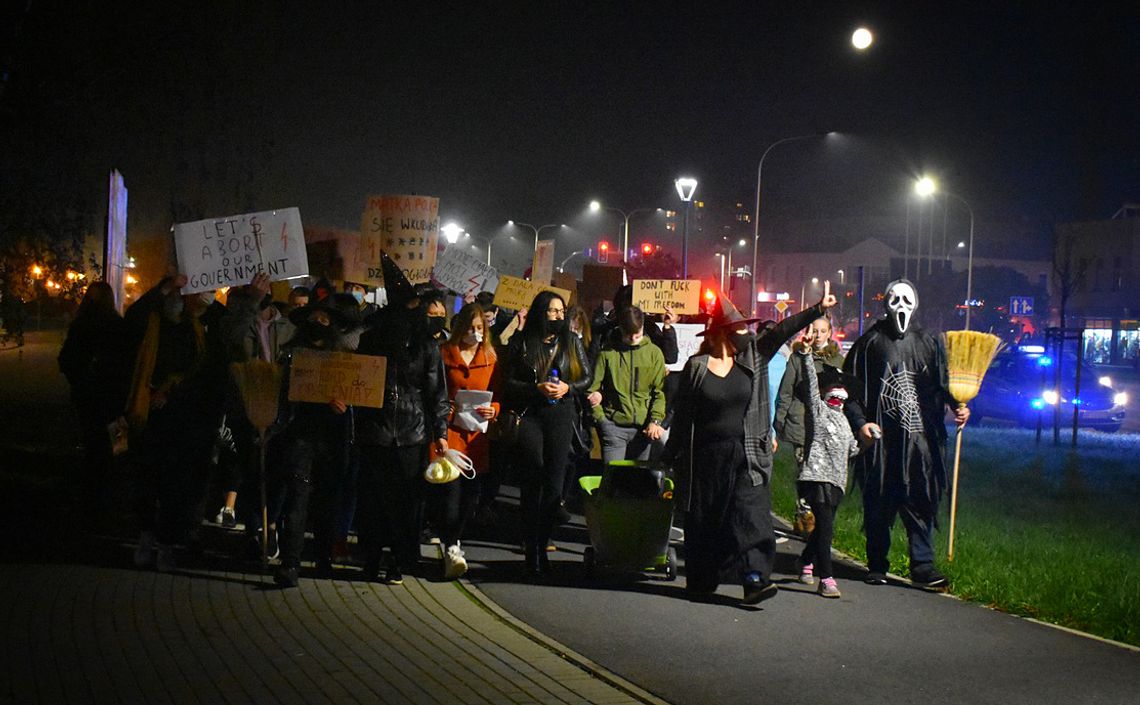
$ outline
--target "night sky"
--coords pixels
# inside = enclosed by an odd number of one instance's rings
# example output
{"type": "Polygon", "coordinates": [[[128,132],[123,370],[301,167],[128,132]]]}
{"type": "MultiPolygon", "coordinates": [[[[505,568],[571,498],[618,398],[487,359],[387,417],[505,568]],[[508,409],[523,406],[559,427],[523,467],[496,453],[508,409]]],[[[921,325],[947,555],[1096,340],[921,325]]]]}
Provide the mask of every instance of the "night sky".
{"type": "Polygon", "coordinates": [[[0,170],[8,197],[34,199],[46,193],[81,192],[101,219],[107,169],[120,168],[130,190],[131,237],[164,232],[172,220],[296,205],[306,222],[356,228],[368,193],[419,193],[440,196],[442,214],[477,234],[494,234],[504,220],[582,223],[585,204],[594,197],[626,210],[648,206],[677,207],[672,180],[685,173],[701,179],[698,196],[711,203],[752,202],[757,162],[766,145],[783,137],[835,130],[842,140],[805,140],[776,148],[765,163],[763,222],[903,213],[912,178],[925,171],[971,203],[981,223],[1020,223],[1029,248],[1046,251],[1053,222],[1109,217],[1124,202],[1140,201],[1140,104],[1134,76],[1140,61],[1140,22],[1135,13],[1103,9],[1040,10],[1032,3],[938,3],[709,3],[502,3],[185,3],[54,3],[22,0],[1,19],[7,80],[0,102],[5,158],[0,170]],[[863,55],[851,49],[850,33],[862,23],[875,31],[877,43],[863,55]]]}

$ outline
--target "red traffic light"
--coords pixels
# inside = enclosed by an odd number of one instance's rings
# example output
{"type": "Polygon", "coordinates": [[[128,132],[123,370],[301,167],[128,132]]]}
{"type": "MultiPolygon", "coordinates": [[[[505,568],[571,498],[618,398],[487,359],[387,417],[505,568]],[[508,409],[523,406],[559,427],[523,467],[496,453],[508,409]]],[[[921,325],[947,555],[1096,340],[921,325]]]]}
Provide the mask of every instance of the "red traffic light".
{"type": "Polygon", "coordinates": [[[609,247],[608,243],[606,242],[603,242],[599,243],[599,250],[603,252],[608,251],[609,247]]]}
{"type": "Polygon", "coordinates": [[[644,243],[641,248],[642,254],[647,256],[652,254],[654,251],[654,246],[648,243],[644,243]]]}
{"type": "Polygon", "coordinates": [[[608,258],[609,246],[608,242],[602,241],[598,245],[598,261],[603,264],[608,263],[608,258]]]}

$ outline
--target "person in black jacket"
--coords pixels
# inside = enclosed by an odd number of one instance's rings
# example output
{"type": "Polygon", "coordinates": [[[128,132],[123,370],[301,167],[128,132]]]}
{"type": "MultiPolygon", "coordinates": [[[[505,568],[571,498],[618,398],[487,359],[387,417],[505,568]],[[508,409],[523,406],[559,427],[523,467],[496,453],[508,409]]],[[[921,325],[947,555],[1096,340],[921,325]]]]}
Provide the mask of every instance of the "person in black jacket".
{"type": "Polygon", "coordinates": [[[431,338],[421,301],[399,269],[385,254],[382,259],[389,304],[372,318],[372,326],[362,335],[357,353],[386,357],[385,399],[383,409],[358,409],[356,440],[359,448],[360,470],[358,481],[358,526],[365,555],[365,576],[373,581],[379,577],[382,549],[386,544],[391,550],[385,566],[385,583],[401,584],[404,572],[413,570],[420,559],[419,545],[429,444],[434,444],[437,454],[447,450],[447,426],[449,408],[444,369],[438,346],[431,338]]]}
{"type": "MultiPolygon", "coordinates": [[[[596,360],[603,344],[608,340],[612,331],[618,329],[618,315],[621,310],[632,307],[633,291],[632,285],[624,285],[616,291],[612,301],[614,307],[609,314],[597,317],[592,325],[592,341],[588,351],[590,360],[596,360]]],[[[675,313],[668,307],[660,325],[647,317],[644,328],[644,333],[652,343],[662,350],[666,365],[677,363],[679,353],[675,331],[671,326],[678,321],[675,313]]]]}
{"type": "Polygon", "coordinates": [[[116,310],[113,290],[106,282],[97,282],[89,285],[69,330],[58,359],[59,368],[69,382],[72,400],[78,413],[84,446],[86,469],[81,486],[83,490],[83,509],[93,517],[98,516],[106,500],[106,486],[113,458],[108,425],[123,415],[129,379],[125,379],[129,364],[123,319],[116,310]]]}
{"type": "Polygon", "coordinates": [[[557,518],[578,417],[574,395],[583,393],[591,384],[592,373],[582,341],[566,326],[566,302],[554,292],[545,291],[536,295],[530,307],[526,327],[510,339],[504,393],[506,406],[522,416],[515,453],[518,465],[524,528],[524,545],[527,572],[536,575],[545,574],[549,569],[546,548],[557,518]]]}

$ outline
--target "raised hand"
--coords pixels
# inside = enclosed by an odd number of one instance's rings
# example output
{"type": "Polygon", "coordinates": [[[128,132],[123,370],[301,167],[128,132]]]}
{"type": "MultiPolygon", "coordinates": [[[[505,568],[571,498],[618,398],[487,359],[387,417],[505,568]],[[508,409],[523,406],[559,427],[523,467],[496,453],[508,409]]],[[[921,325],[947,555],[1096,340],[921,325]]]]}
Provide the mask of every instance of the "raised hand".
{"type": "Polygon", "coordinates": [[[830,283],[828,279],[824,281],[823,295],[820,302],[821,307],[826,310],[827,309],[835,306],[838,302],[837,298],[830,293],[830,283]]]}

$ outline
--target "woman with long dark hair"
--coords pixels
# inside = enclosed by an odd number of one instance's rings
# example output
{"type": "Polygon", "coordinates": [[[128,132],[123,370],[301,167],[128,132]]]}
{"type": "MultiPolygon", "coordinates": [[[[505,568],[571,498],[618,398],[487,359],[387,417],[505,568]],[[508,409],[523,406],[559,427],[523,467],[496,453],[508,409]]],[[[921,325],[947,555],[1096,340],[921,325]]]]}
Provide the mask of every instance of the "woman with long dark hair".
{"type": "Polygon", "coordinates": [[[83,436],[86,470],[83,482],[85,509],[95,515],[104,508],[107,482],[113,458],[109,425],[123,414],[127,394],[129,362],[123,320],[116,309],[113,289],[106,282],[95,282],[88,287],[68,332],[58,359],[60,369],[70,383],[72,400],[76,407],[83,436]]]}
{"type": "Polygon", "coordinates": [[[591,383],[592,373],[582,341],[570,330],[566,320],[566,302],[554,292],[545,291],[537,294],[529,308],[524,329],[511,338],[504,392],[507,406],[521,416],[515,455],[518,465],[524,528],[524,545],[527,572],[537,576],[550,570],[545,550],[557,518],[574,435],[578,421],[574,395],[582,393],[591,383]]]}

